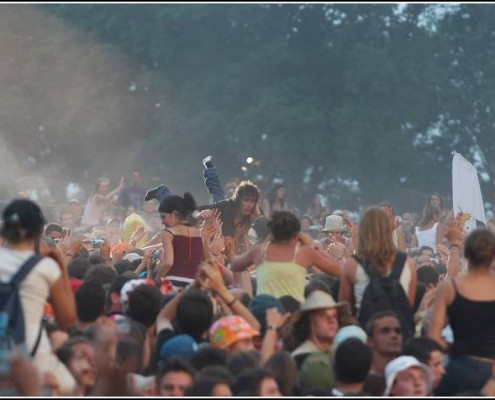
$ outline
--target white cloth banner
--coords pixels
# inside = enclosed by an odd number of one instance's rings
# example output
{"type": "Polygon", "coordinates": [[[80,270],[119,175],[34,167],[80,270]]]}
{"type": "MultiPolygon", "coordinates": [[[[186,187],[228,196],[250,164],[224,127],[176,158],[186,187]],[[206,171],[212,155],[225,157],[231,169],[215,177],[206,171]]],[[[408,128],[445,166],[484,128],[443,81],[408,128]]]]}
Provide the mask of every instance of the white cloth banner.
{"type": "Polygon", "coordinates": [[[466,222],[466,228],[468,231],[476,227],[476,220],[480,221],[486,225],[486,219],[483,201],[477,172],[476,168],[459,153],[453,152],[452,173],[453,205],[453,210],[456,215],[460,212],[469,213],[472,218],[466,222]]]}

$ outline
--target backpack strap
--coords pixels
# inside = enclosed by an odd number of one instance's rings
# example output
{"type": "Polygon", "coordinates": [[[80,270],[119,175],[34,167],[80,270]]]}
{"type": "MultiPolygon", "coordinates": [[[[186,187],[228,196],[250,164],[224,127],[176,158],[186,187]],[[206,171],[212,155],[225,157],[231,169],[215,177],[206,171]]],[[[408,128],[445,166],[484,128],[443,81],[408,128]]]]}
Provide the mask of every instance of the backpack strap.
{"type": "MultiPolygon", "coordinates": [[[[39,254],[36,254],[27,259],[26,262],[20,267],[18,271],[13,277],[10,282],[10,286],[11,285],[17,289],[14,290],[19,290],[19,285],[26,277],[42,258],[39,254]]],[[[42,330],[44,326],[43,319],[40,323],[40,327],[39,331],[38,336],[33,349],[30,354],[32,358],[38,349],[41,338],[42,330]]]]}
{"type": "Polygon", "coordinates": [[[42,258],[40,255],[36,254],[34,255],[33,255],[21,266],[17,272],[13,277],[10,282],[10,284],[14,286],[18,286],[23,279],[27,276],[32,269],[42,258]]]}
{"type": "Polygon", "coordinates": [[[363,260],[360,258],[354,255],[352,255],[352,256],[363,269],[368,277],[371,277],[372,273],[371,268],[371,266],[367,260],[363,260]]]}
{"type": "Polygon", "coordinates": [[[400,277],[404,268],[407,257],[406,253],[402,252],[397,252],[396,255],[394,264],[391,272],[390,277],[395,280],[400,280],[400,277]]]}

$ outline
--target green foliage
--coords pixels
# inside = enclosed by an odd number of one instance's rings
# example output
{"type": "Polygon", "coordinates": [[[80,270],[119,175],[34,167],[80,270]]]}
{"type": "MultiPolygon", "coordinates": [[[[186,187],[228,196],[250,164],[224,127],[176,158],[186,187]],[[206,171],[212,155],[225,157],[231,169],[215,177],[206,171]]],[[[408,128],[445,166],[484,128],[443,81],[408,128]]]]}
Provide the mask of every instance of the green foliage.
{"type": "Polygon", "coordinates": [[[495,50],[492,31],[495,21],[495,8],[491,5],[463,5],[440,19],[429,4],[409,4],[399,13],[395,4],[350,4],[124,5],[38,5],[37,7],[77,26],[90,38],[112,45],[141,65],[161,107],[145,110],[149,132],[143,135],[137,162],[153,163],[153,174],[180,190],[194,184],[197,193],[202,192],[199,161],[207,154],[213,154],[225,181],[240,175],[246,157],[253,156],[260,163],[250,167],[244,175],[269,186],[274,178],[284,178],[293,203],[305,208],[313,194],[319,191],[331,198],[331,207],[360,206],[388,199],[400,209],[421,206],[430,192],[451,193],[451,151],[455,150],[470,158],[476,148],[485,162],[478,166],[491,178],[495,170],[495,142],[492,138],[495,85],[495,50]],[[357,191],[345,183],[358,182],[357,191]]]}

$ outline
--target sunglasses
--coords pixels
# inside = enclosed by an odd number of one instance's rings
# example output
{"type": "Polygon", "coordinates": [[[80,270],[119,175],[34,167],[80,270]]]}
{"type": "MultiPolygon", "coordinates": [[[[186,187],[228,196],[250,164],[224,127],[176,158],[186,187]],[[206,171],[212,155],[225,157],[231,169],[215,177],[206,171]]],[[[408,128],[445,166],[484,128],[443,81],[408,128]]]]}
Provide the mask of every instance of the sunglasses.
{"type": "Polygon", "coordinates": [[[399,335],[402,334],[402,329],[399,327],[391,328],[393,327],[384,327],[379,330],[380,335],[381,334],[390,334],[392,331],[399,335]]]}

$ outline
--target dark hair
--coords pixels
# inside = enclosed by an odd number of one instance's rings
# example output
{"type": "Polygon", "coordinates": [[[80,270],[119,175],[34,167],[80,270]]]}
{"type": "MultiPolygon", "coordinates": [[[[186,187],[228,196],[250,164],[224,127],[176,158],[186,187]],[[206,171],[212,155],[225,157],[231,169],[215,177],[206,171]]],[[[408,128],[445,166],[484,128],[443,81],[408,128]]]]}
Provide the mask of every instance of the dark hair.
{"type": "Polygon", "coordinates": [[[42,234],[45,220],[41,210],[37,204],[29,200],[23,199],[19,199],[11,202],[5,209],[3,213],[3,223],[0,232],[1,236],[11,243],[16,244],[26,239],[38,239],[42,234]]]}
{"type": "Polygon", "coordinates": [[[413,356],[421,362],[427,365],[430,360],[431,354],[434,350],[443,353],[442,347],[434,340],[428,337],[413,337],[408,339],[404,346],[403,355],[408,355],[413,356]]]}
{"type": "MultiPolygon", "coordinates": [[[[123,260],[120,260],[114,264],[114,267],[118,274],[120,275],[125,272],[128,271],[134,272],[135,269],[133,264],[131,261],[122,259],[123,260]]],[[[141,262],[140,260],[137,261],[141,262]]]]}
{"type": "Polygon", "coordinates": [[[84,277],[85,282],[87,280],[94,279],[98,281],[102,285],[110,284],[113,280],[118,274],[113,268],[104,264],[97,264],[90,267],[87,271],[84,277]]]}
{"type": "Polygon", "coordinates": [[[200,378],[207,377],[215,379],[220,383],[224,383],[230,387],[232,387],[235,381],[235,378],[231,371],[226,366],[218,365],[211,365],[205,367],[200,371],[196,374],[196,378],[200,378]]]}
{"type": "Polygon", "coordinates": [[[293,313],[300,309],[301,303],[293,297],[289,295],[285,295],[281,297],[280,296],[279,300],[282,304],[284,308],[287,312],[293,313]]]}
{"type": "Polygon", "coordinates": [[[372,352],[370,348],[359,339],[355,338],[348,338],[338,345],[335,354],[334,365],[335,375],[338,382],[351,384],[352,383],[361,383],[365,380],[371,365],[372,357],[372,352]]]}
{"type": "Polygon", "coordinates": [[[126,282],[134,278],[127,276],[121,275],[117,275],[112,281],[109,286],[107,293],[106,305],[108,309],[110,307],[112,303],[111,299],[111,295],[112,293],[116,293],[120,298],[120,293],[122,288],[126,282]]]}
{"type": "Polygon", "coordinates": [[[105,260],[100,254],[96,253],[93,253],[89,255],[88,260],[91,265],[105,264],[105,260]]]}
{"type": "Polygon", "coordinates": [[[398,316],[394,311],[388,310],[382,310],[384,311],[379,311],[372,315],[368,321],[365,328],[368,337],[373,337],[375,328],[375,322],[386,317],[393,317],[400,321],[398,316]]]}
{"type": "Polygon", "coordinates": [[[469,262],[469,267],[477,268],[478,267],[489,266],[495,255],[495,236],[492,232],[485,228],[478,228],[471,232],[467,237],[464,244],[464,255],[469,262]]]}
{"type": "Polygon", "coordinates": [[[126,336],[119,337],[116,352],[116,361],[120,369],[122,369],[122,364],[134,361],[135,362],[130,369],[128,367],[125,371],[128,372],[140,373],[143,360],[143,348],[142,344],[132,337],[126,336]]]}
{"type": "Polygon", "coordinates": [[[301,229],[300,223],[298,219],[295,215],[290,212],[286,211],[275,211],[269,224],[268,223],[274,242],[287,241],[294,237],[301,229]]]}
{"type": "Polygon", "coordinates": [[[63,232],[63,228],[57,223],[51,223],[47,225],[44,232],[46,236],[53,232],[57,232],[61,233],[63,232]]]}
{"type": "Polygon", "coordinates": [[[275,377],[269,372],[265,369],[259,368],[255,368],[247,370],[240,374],[234,386],[234,395],[238,396],[240,394],[252,396],[260,396],[260,390],[262,381],[267,378],[273,378],[275,381],[275,377]]]}
{"type": "Polygon", "coordinates": [[[209,347],[200,347],[196,353],[191,360],[192,364],[197,371],[199,371],[206,367],[216,365],[223,366],[227,366],[227,352],[223,349],[218,348],[214,348],[207,346],[209,347]]]}
{"type": "Polygon", "coordinates": [[[276,351],[266,362],[264,367],[275,376],[277,382],[281,393],[285,396],[289,396],[294,395],[294,389],[296,385],[297,377],[297,364],[287,351],[276,351]]]}
{"type": "Polygon", "coordinates": [[[206,332],[211,325],[213,320],[213,306],[211,300],[205,292],[199,289],[191,289],[184,294],[180,299],[177,306],[176,321],[182,333],[188,334],[196,340],[200,339],[202,335],[206,332]]]}
{"type": "Polygon", "coordinates": [[[432,204],[428,204],[424,207],[423,214],[421,221],[418,224],[419,227],[423,227],[427,225],[435,216],[439,217],[440,215],[440,209],[435,206],[430,205],[432,204]]]}
{"type": "Polygon", "coordinates": [[[423,266],[418,268],[417,271],[417,281],[425,284],[428,285],[430,284],[437,285],[439,281],[439,275],[436,271],[432,266],[426,265],[428,266],[423,266]]]}
{"type": "Polygon", "coordinates": [[[195,378],[191,386],[187,387],[184,392],[184,397],[206,397],[213,396],[213,390],[215,386],[221,384],[225,384],[231,387],[231,385],[229,385],[220,378],[215,376],[206,375],[195,378]]]}
{"type": "Polygon", "coordinates": [[[421,255],[424,250],[429,250],[433,253],[435,253],[434,249],[429,246],[424,245],[424,247],[423,245],[420,249],[421,253],[421,255]]]}
{"type": "Polygon", "coordinates": [[[83,280],[85,275],[89,269],[90,268],[90,264],[87,257],[78,257],[71,260],[68,265],[68,273],[70,278],[73,278],[83,280]]]}
{"type": "Polygon", "coordinates": [[[63,364],[68,365],[74,354],[73,349],[75,345],[83,343],[85,344],[94,345],[91,341],[85,337],[80,335],[72,337],[63,343],[55,352],[55,353],[58,358],[63,364]]]}
{"type": "Polygon", "coordinates": [[[437,196],[439,198],[440,202],[440,207],[444,208],[443,207],[443,200],[442,196],[438,193],[437,192],[433,192],[428,198],[427,205],[431,205],[431,201],[433,197],[433,196],[437,196]]]}
{"type": "MultiPolygon", "coordinates": [[[[266,197],[271,207],[277,199],[277,193],[280,188],[285,188],[285,184],[277,183],[273,185],[273,186],[267,194],[266,197]]],[[[282,206],[283,208],[285,204],[285,200],[283,197],[280,201],[281,208],[282,206]]]]}
{"type": "Polygon", "coordinates": [[[227,368],[237,377],[243,372],[247,369],[256,368],[260,368],[260,354],[256,351],[244,351],[240,352],[236,352],[230,356],[227,362],[227,368]]]}
{"type": "Polygon", "coordinates": [[[252,182],[248,180],[244,180],[239,183],[235,189],[231,199],[236,202],[240,202],[241,198],[245,196],[254,198],[257,202],[259,200],[260,192],[259,188],[252,182]]]}
{"type": "Polygon", "coordinates": [[[85,281],[78,289],[75,294],[75,298],[78,320],[82,322],[94,322],[99,317],[104,314],[105,304],[105,292],[103,286],[98,281],[91,279],[92,280],[85,281]]]}
{"type": "Polygon", "coordinates": [[[126,313],[128,316],[148,327],[153,326],[160,311],[162,298],[160,289],[154,286],[144,284],[138,286],[129,293],[128,300],[128,307],[126,313]]]}
{"type": "Polygon", "coordinates": [[[194,379],[195,372],[193,368],[190,363],[183,359],[179,357],[172,357],[164,363],[160,367],[156,376],[156,382],[158,386],[163,377],[167,374],[171,372],[183,372],[189,374],[194,379]]]}
{"type": "Polygon", "coordinates": [[[321,290],[333,296],[333,292],[332,289],[336,283],[337,279],[327,274],[323,273],[318,273],[320,274],[313,275],[305,287],[304,294],[306,299],[313,291],[317,290],[321,290]]]}
{"type": "Polygon", "coordinates": [[[170,195],[160,203],[159,212],[164,213],[171,213],[175,211],[179,214],[180,218],[186,218],[190,214],[196,209],[196,203],[193,197],[190,193],[186,192],[183,198],[179,196],[175,195],[170,195]]]}

